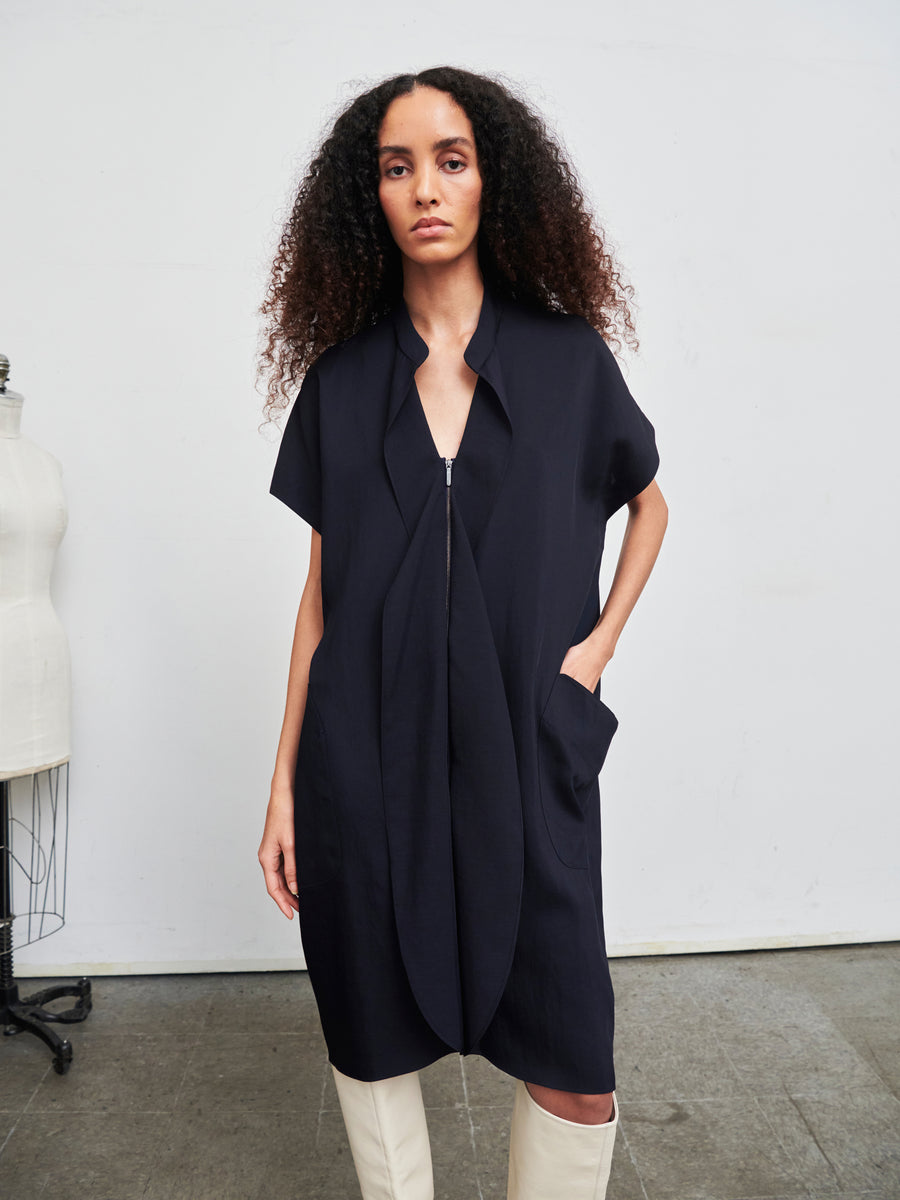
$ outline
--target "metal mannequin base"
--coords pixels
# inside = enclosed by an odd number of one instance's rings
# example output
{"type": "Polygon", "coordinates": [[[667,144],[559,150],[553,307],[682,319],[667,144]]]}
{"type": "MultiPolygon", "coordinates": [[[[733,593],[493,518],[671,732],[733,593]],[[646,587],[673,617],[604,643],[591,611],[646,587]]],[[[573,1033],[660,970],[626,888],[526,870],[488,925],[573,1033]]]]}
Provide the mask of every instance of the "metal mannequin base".
{"type": "Polygon", "coordinates": [[[46,1025],[50,1023],[68,1024],[83,1021],[92,1010],[91,981],[85,977],[72,984],[53,985],[20,1000],[18,987],[10,975],[9,981],[5,977],[7,964],[11,965],[11,945],[6,953],[3,944],[5,930],[0,930],[0,1024],[5,1025],[4,1034],[9,1037],[26,1030],[40,1038],[52,1050],[54,1070],[59,1074],[65,1074],[71,1065],[73,1053],[71,1042],[46,1025]],[[73,1007],[61,1011],[49,1011],[43,1007],[47,1003],[66,996],[78,997],[73,1007]]]}
{"type": "MultiPolygon", "coordinates": [[[[0,784],[0,1022],[6,1035],[14,1035],[26,1030],[38,1037],[52,1050],[54,1070],[60,1074],[66,1073],[71,1065],[73,1054],[72,1044],[47,1025],[82,1022],[92,1010],[91,981],[83,977],[75,983],[50,986],[26,998],[20,998],[13,972],[13,941],[12,874],[14,859],[12,850],[11,823],[10,782],[4,779],[0,784]],[[48,1010],[45,1005],[63,997],[76,997],[73,1007],[58,1011],[48,1010]]],[[[46,896],[48,878],[55,878],[57,818],[59,814],[59,788],[51,795],[50,846],[42,861],[39,850],[35,853],[45,866],[37,882],[29,877],[32,888],[41,883],[46,896]]],[[[40,825],[39,812],[40,798],[36,790],[31,836],[36,845],[40,825]]],[[[66,786],[65,799],[66,837],[68,826],[68,790],[66,786]]],[[[60,870],[64,880],[64,861],[60,870]]],[[[69,779],[66,763],[66,785],[69,779]]]]}

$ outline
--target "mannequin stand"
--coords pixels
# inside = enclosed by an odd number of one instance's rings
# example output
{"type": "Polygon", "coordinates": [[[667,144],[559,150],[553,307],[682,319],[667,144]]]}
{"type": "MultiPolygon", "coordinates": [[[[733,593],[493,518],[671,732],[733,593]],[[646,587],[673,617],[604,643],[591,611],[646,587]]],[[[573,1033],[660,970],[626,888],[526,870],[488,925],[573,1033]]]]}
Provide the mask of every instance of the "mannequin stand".
{"type": "Polygon", "coordinates": [[[67,1073],[72,1060],[72,1044],[45,1025],[54,1023],[68,1024],[83,1021],[91,1011],[91,981],[84,977],[74,984],[53,985],[26,998],[20,998],[13,971],[12,853],[10,831],[9,781],[0,781],[0,897],[0,1024],[5,1026],[4,1033],[9,1036],[28,1031],[40,1038],[53,1052],[53,1067],[58,1074],[67,1073]],[[48,1002],[67,996],[77,997],[75,1006],[62,1011],[53,1012],[42,1007],[48,1002]]]}

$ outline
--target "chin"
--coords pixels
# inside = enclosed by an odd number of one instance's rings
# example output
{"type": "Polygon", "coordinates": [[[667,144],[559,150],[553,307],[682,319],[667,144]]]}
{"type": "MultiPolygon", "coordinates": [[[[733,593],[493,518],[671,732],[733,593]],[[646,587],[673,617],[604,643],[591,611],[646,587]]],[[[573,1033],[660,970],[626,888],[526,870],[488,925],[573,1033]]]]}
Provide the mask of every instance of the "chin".
{"type": "Polygon", "coordinates": [[[413,261],[425,265],[450,262],[459,257],[460,253],[456,247],[442,246],[424,246],[418,245],[407,251],[407,256],[413,261]]]}

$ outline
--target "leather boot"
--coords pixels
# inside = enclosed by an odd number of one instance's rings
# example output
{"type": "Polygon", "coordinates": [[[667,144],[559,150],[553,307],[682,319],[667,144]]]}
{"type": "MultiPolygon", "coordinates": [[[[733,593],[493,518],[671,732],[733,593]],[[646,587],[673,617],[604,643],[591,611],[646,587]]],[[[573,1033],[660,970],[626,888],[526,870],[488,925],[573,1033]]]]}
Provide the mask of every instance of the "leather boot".
{"type": "Polygon", "coordinates": [[[618,1105],[613,1092],[613,1114],[610,1121],[600,1124],[583,1124],[570,1121],[551,1113],[536,1102],[523,1081],[518,1079],[511,1124],[507,1200],[605,1200],[618,1121],[618,1105]]]}
{"type": "Polygon", "coordinates": [[[433,1200],[434,1194],[431,1151],[418,1071],[373,1082],[360,1081],[342,1074],[332,1064],[332,1069],[353,1159],[364,1200],[433,1200]]]}

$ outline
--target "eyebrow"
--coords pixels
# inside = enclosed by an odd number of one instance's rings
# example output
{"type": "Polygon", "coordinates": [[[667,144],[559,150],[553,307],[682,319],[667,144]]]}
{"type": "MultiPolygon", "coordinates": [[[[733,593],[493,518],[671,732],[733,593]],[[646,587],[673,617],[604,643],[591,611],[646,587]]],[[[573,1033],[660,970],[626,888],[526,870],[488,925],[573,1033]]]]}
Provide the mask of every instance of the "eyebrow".
{"type": "MultiPolygon", "coordinates": [[[[462,136],[439,139],[432,146],[432,151],[436,152],[457,145],[474,150],[470,140],[462,136]]],[[[391,154],[402,154],[411,155],[412,151],[408,147],[397,145],[386,145],[379,148],[379,157],[391,154]]]]}

